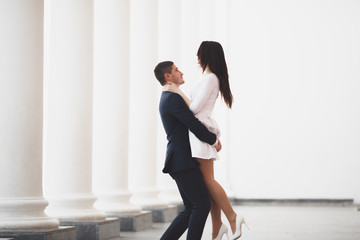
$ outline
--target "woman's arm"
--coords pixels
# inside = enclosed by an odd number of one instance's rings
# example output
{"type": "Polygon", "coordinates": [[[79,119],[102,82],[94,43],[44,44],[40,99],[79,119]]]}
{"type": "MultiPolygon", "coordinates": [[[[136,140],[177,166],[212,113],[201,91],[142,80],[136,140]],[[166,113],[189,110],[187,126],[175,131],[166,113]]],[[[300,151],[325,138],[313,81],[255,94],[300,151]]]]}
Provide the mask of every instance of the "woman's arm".
{"type": "Polygon", "coordinates": [[[187,106],[189,107],[191,103],[191,99],[189,99],[179,88],[179,93],[178,93],[184,100],[187,106]]]}
{"type": "Polygon", "coordinates": [[[180,89],[178,85],[174,84],[168,84],[170,85],[166,85],[163,87],[163,91],[168,91],[176,93],[180,95],[183,99],[188,107],[189,107],[191,103],[191,99],[188,98],[180,89]]]}
{"type": "Polygon", "coordinates": [[[184,100],[186,104],[194,114],[197,114],[201,110],[208,100],[210,95],[212,94],[214,90],[219,91],[219,83],[217,77],[213,74],[202,80],[196,96],[193,100],[193,101],[190,99],[180,90],[178,85],[174,84],[168,84],[163,87],[163,91],[168,91],[176,93],[180,95],[184,100]]]}

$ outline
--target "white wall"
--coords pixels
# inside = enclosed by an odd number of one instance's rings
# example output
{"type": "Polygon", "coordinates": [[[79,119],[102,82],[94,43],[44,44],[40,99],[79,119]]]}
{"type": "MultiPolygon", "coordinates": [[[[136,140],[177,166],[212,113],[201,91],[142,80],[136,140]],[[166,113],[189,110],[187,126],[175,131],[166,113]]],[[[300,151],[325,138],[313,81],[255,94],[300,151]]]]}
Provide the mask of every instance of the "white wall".
{"type": "Polygon", "coordinates": [[[230,120],[230,183],[238,198],[355,198],[360,201],[360,43],[360,1],[340,0],[320,0],[294,1],[280,0],[272,1],[260,0],[242,1],[232,0],[230,10],[229,56],[228,61],[232,88],[235,101],[230,120]]]}

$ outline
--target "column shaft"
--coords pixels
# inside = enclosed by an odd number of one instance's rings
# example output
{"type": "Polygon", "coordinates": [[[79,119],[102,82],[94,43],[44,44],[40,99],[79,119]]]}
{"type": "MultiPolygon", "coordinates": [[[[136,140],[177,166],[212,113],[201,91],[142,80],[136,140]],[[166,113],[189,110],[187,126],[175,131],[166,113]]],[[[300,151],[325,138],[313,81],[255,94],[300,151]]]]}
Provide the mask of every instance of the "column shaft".
{"type": "Polygon", "coordinates": [[[43,97],[43,77],[43,1],[28,1],[14,0],[14,1],[0,1],[0,30],[1,34],[0,43],[0,108],[2,112],[0,120],[0,174],[1,178],[0,185],[0,230],[16,230],[57,228],[59,224],[58,220],[49,217],[44,214],[44,210],[48,203],[43,197],[42,186],[42,159],[43,97]]]}
{"type": "MultiPolygon", "coordinates": [[[[230,130],[229,126],[230,124],[229,120],[231,109],[228,109],[226,105],[223,101],[219,99],[217,105],[214,110],[214,116],[218,123],[220,127],[221,131],[221,135],[220,139],[224,147],[219,153],[220,161],[213,166],[216,168],[215,177],[225,190],[229,198],[234,196],[234,195],[229,182],[229,151],[230,147],[229,136],[230,130]]],[[[216,9],[216,13],[214,16],[214,26],[213,24],[214,32],[214,40],[219,42],[222,46],[224,51],[226,60],[229,67],[229,57],[228,53],[229,45],[229,9],[230,7],[229,0],[214,0],[214,9],[216,9]]],[[[232,75],[230,71],[230,77],[229,79],[231,88],[232,81],[236,81],[237,80],[231,77],[232,75]]]]}
{"type": "Polygon", "coordinates": [[[76,221],[87,220],[100,220],[105,219],[105,213],[95,209],[93,205],[96,199],[92,193],[92,126],[93,62],[93,2],[85,0],[50,1],[51,20],[50,24],[48,58],[49,56],[49,77],[46,82],[46,137],[45,142],[46,146],[45,157],[46,162],[45,175],[46,179],[45,194],[49,199],[50,203],[47,213],[62,220],[76,221]]]}
{"type": "MultiPolygon", "coordinates": [[[[158,62],[168,60],[172,61],[181,69],[180,55],[181,51],[180,45],[181,35],[181,15],[179,10],[182,2],[178,0],[167,1],[169,0],[159,0],[158,3],[158,14],[158,49],[158,62]]],[[[159,188],[161,191],[159,197],[164,200],[170,203],[177,204],[182,201],[175,182],[168,174],[164,174],[160,171],[164,165],[167,143],[166,135],[163,129],[162,123],[160,118],[160,114],[157,114],[157,127],[159,130],[157,136],[157,176],[159,188]]],[[[157,90],[159,100],[162,92],[160,84],[156,82],[158,91],[157,90]]]]}
{"type": "Polygon", "coordinates": [[[187,34],[182,34],[180,47],[181,51],[181,65],[179,66],[180,70],[184,73],[185,84],[181,87],[184,92],[189,94],[191,89],[196,86],[198,80],[201,78],[201,74],[196,55],[198,48],[201,42],[199,39],[200,31],[200,9],[201,8],[199,0],[193,1],[181,0],[181,7],[180,11],[181,15],[181,26],[180,31],[187,34]]]}
{"type": "Polygon", "coordinates": [[[157,1],[153,0],[132,0],[130,6],[130,16],[131,20],[130,39],[130,107],[129,155],[130,183],[130,187],[135,192],[131,202],[142,206],[149,207],[165,206],[164,202],[160,201],[158,197],[159,192],[157,186],[156,175],[158,170],[156,162],[156,136],[157,132],[156,123],[156,117],[158,113],[157,83],[154,76],[153,70],[157,62],[157,1]]]}
{"type": "Polygon", "coordinates": [[[98,198],[95,206],[100,209],[111,215],[140,212],[140,207],[130,204],[129,200],[131,195],[128,189],[128,153],[129,97],[129,46],[130,42],[129,31],[129,14],[130,4],[128,0],[123,1],[105,0],[95,1],[94,38],[94,118],[93,159],[93,188],[98,198]]]}

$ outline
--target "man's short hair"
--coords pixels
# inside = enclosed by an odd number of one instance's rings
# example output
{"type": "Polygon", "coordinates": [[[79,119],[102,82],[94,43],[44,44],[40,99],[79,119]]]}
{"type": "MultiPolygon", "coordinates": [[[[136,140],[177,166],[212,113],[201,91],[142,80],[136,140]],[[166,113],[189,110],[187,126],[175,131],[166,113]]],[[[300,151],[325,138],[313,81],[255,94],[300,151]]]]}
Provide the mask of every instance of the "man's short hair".
{"type": "Polygon", "coordinates": [[[166,80],[164,76],[165,73],[171,73],[172,67],[174,63],[171,61],[165,61],[158,63],[154,70],[154,72],[155,76],[162,86],[166,84],[166,80]]]}

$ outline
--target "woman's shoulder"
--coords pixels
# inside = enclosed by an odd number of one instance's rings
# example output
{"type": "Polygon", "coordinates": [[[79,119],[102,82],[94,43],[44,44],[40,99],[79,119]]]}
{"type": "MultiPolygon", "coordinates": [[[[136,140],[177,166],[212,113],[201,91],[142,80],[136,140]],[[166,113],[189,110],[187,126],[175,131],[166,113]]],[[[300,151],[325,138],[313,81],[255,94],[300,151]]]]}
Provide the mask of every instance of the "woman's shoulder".
{"type": "Polygon", "coordinates": [[[216,74],[212,73],[210,73],[203,77],[205,81],[205,78],[207,80],[214,81],[218,81],[218,76],[217,78],[216,74]]]}
{"type": "Polygon", "coordinates": [[[205,75],[203,80],[205,80],[204,83],[213,85],[218,86],[219,84],[219,80],[216,75],[217,74],[211,73],[207,75],[205,75]]]}

